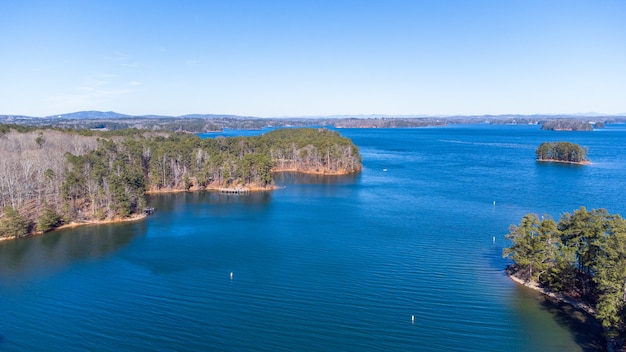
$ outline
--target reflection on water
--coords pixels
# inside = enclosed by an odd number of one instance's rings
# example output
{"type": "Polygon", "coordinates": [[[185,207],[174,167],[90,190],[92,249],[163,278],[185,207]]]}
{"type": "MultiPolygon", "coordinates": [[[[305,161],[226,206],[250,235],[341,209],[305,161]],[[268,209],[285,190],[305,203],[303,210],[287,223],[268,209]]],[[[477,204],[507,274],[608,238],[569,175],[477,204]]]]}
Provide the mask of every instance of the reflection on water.
{"type": "Polygon", "coordinates": [[[86,226],[61,230],[41,236],[9,241],[0,244],[0,279],[5,282],[17,280],[21,281],[30,279],[34,276],[44,276],[55,272],[66,266],[81,260],[93,260],[103,258],[129,244],[133,238],[144,235],[146,231],[145,222],[140,221],[132,223],[128,223],[86,226]]]}
{"type": "Polygon", "coordinates": [[[283,188],[279,190],[281,194],[290,194],[297,199],[319,199],[330,198],[328,199],[346,198],[355,196],[355,192],[361,178],[361,173],[345,175],[326,175],[304,174],[298,174],[291,172],[283,172],[274,175],[274,179],[277,186],[283,188]],[[297,185],[303,185],[303,187],[297,185]]]}
{"type": "Polygon", "coordinates": [[[274,181],[277,185],[296,184],[308,184],[341,185],[352,184],[356,183],[361,176],[361,173],[356,173],[345,175],[330,175],[308,174],[301,174],[293,172],[282,172],[273,174],[274,181]]]}
{"type": "Polygon", "coordinates": [[[234,206],[245,206],[249,209],[254,208],[262,209],[271,202],[272,196],[272,192],[253,192],[245,194],[232,194],[222,193],[215,191],[200,191],[198,192],[191,192],[169,193],[154,195],[150,197],[150,204],[155,208],[157,212],[176,213],[184,212],[196,216],[205,217],[212,213],[230,210],[234,206]]]}

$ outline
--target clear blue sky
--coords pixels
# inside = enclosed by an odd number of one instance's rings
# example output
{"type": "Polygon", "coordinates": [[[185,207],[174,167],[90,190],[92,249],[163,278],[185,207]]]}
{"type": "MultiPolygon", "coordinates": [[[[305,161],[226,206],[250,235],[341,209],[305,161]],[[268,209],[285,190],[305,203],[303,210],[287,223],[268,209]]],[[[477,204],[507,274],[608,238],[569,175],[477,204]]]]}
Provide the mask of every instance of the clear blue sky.
{"type": "Polygon", "coordinates": [[[114,111],[134,115],[152,114],[179,115],[194,113],[232,114],[264,117],[347,114],[440,115],[567,113],[593,112],[610,114],[626,113],[626,0],[553,1],[543,0],[448,1],[414,0],[405,1],[385,0],[376,1],[310,0],[263,1],[259,0],[181,1],[91,0],[62,1],[0,0],[0,113],[45,116],[84,110],[114,111]]]}

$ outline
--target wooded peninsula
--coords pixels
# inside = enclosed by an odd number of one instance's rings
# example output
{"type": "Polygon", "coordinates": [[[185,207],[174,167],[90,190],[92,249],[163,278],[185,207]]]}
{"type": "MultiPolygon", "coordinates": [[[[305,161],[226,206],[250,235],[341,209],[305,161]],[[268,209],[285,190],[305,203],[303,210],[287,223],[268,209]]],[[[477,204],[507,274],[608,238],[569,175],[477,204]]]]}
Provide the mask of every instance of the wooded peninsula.
{"type": "Polygon", "coordinates": [[[558,222],[547,216],[538,217],[534,214],[528,214],[523,217],[519,225],[511,225],[506,238],[512,242],[511,246],[504,249],[503,256],[513,259],[514,263],[508,270],[509,274],[527,284],[535,283],[547,293],[556,295],[595,316],[604,328],[604,332],[615,350],[623,350],[626,334],[626,221],[619,214],[611,215],[604,209],[596,209],[589,211],[582,206],[571,214],[567,213],[563,214],[558,222]]]}
{"type": "Polygon", "coordinates": [[[141,216],[146,206],[146,193],[199,190],[258,191],[275,189],[272,173],[289,171],[293,172],[336,175],[361,171],[361,157],[357,146],[337,132],[322,128],[278,129],[259,136],[202,138],[194,134],[131,129],[101,132],[84,129],[76,130],[28,127],[21,125],[0,125],[0,191],[0,239],[19,238],[33,233],[50,231],[64,224],[75,223],[104,222],[141,216]]]}

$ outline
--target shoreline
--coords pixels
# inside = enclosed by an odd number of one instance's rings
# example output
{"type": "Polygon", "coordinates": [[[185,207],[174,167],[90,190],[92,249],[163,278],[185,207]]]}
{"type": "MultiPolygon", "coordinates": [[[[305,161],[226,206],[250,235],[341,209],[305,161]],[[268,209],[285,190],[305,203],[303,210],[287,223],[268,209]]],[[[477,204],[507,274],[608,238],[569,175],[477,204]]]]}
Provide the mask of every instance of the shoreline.
{"type": "MultiPolygon", "coordinates": [[[[215,191],[229,193],[246,192],[264,192],[284,188],[274,185],[260,187],[255,185],[251,185],[230,187],[223,187],[214,185],[210,185],[205,187],[199,187],[194,184],[189,190],[170,188],[151,189],[144,192],[148,195],[186,192],[209,191],[215,191]]],[[[273,173],[295,173],[311,175],[330,176],[342,176],[349,175],[353,173],[357,173],[361,171],[361,169],[352,172],[346,171],[328,172],[330,171],[307,171],[294,168],[283,168],[281,169],[275,169],[270,172],[273,173]]]]}
{"type": "MultiPolygon", "coordinates": [[[[175,193],[203,191],[238,194],[263,192],[267,192],[283,188],[275,185],[261,187],[254,185],[230,187],[222,187],[211,185],[202,188],[194,185],[187,190],[183,189],[170,188],[152,189],[145,191],[145,195],[153,195],[175,193]]],[[[42,232],[36,231],[28,234],[22,237],[4,237],[0,238],[0,242],[33,237],[60,230],[70,228],[89,225],[97,225],[137,221],[144,219],[148,215],[141,213],[137,214],[132,214],[129,218],[118,219],[120,218],[102,220],[74,221],[60,226],[46,232],[42,232]]],[[[272,173],[292,172],[305,174],[333,176],[347,175],[353,173],[360,172],[360,170],[352,172],[343,171],[339,172],[313,171],[305,171],[294,169],[285,169],[273,170],[272,173]]]]}
{"type": "Polygon", "coordinates": [[[194,186],[188,190],[180,189],[165,188],[154,190],[150,190],[145,192],[146,195],[154,195],[161,194],[178,193],[191,192],[189,193],[204,191],[210,191],[234,193],[255,192],[263,192],[275,190],[281,188],[277,186],[273,185],[269,187],[246,186],[236,187],[212,187],[198,188],[194,186]]]}
{"type": "Polygon", "coordinates": [[[562,294],[553,292],[545,288],[540,286],[537,282],[531,281],[527,281],[516,276],[511,271],[507,269],[506,272],[507,276],[513,281],[521,285],[541,293],[556,300],[567,304],[578,310],[583,312],[595,318],[596,311],[594,308],[583,302],[562,294]]]}
{"type": "MultiPolygon", "coordinates": [[[[147,217],[147,215],[142,213],[143,214],[134,214],[126,218],[119,218],[103,220],[93,220],[78,222],[73,221],[67,224],[64,224],[49,232],[69,228],[73,228],[88,225],[96,225],[118,223],[138,221],[143,219],[147,217]]],[[[44,233],[35,233],[35,235],[42,234],[44,233]]]]}
{"type": "Polygon", "coordinates": [[[578,165],[589,165],[592,163],[588,160],[577,162],[567,161],[555,159],[536,159],[537,162],[545,162],[560,163],[578,165]]]}
{"type": "Polygon", "coordinates": [[[0,238],[0,242],[4,241],[15,240],[30,238],[36,236],[42,236],[59,230],[78,227],[90,225],[98,225],[118,223],[139,221],[147,217],[147,215],[142,213],[143,214],[134,214],[127,218],[119,218],[103,220],[93,220],[77,222],[72,220],[70,223],[64,224],[49,231],[45,232],[37,231],[30,233],[25,236],[21,237],[6,237],[0,238]]]}
{"type": "Polygon", "coordinates": [[[301,170],[294,168],[286,168],[282,169],[278,169],[270,171],[274,173],[297,173],[310,175],[333,176],[341,176],[348,175],[354,173],[360,172],[362,170],[361,169],[352,172],[346,171],[338,171],[334,172],[322,171],[309,171],[301,170]]]}

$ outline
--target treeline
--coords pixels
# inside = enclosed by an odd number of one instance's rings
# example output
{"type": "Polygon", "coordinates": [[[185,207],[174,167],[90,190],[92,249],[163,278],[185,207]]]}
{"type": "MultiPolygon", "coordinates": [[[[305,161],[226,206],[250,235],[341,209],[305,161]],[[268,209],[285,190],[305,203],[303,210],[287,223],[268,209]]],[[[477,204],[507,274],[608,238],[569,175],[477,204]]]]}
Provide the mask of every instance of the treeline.
{"type": "Polygon", "coordinates": [[[361,169],[361,159],[358,149],[349,138],[342,137],[336,132],[324,129],[288,129],[276,130],[260,136],[205,139],[186,133],[159,133],[137,130],[127,130],[103,133],[90,131],[26,130],[20,131],[4,128],[0,134],[0,154],[7,157],[0,159],[0,237],[19,237],[34,231],[47,231],[64,222],[123,218],[142,211],[146,204],[145,193],[150,191],[191,190],[230,188],[273,189],[272,172],[289,171],[328,174],[341,174],[355,172],[361,169]]]}
{"type": "MultiPolygon", "coordinates": [[[[203,114],[193,114],[175,117],[155,115],[133,116],[113,112],[83,111],[74,113],[45,117],[36,117],[0,115],[0,124],[7,123],[34,126],[54,126],[65,129],[83,129],[116,130],[131,128],[171,132],[182,131],[196,133],[229,129],[260,129],[270,127],[293,127],[332,126],[336,128],[407,128],[431,126],[443,126],[451,124],[474,124],[479,123],[502,124],[541,124],[542,129],[555,130],[589,130],[593,128],[588,118],[568,115],[498,115],[434,117],[422,116],[392,116],[384,115],[311,117],[307,118],[262,118],[246,116],[203,114]]],[[[625,116],[595,116],[595,128],[602,128],[604,123],[622,123],[626,120],[625,116]]]]}
{"type": "Polygon", "coordinates": [[[503,255],[514,260],[513,270],[518,277],[537,282],[552,291],[563,293],[595,307],[596,317],[601,323],[607,335],[615,341],[623,339],[626,333],[626,221],[619,215],[611,215],[604,209],[588,210],[582,207],[573,212],[564,214],[557,222],[546,216],[539,219],[537,215],[528,214],[522,218],[519,225],[511,225],[506,238],[512,242],[511,246],[504,249],[503,255]]]}
{"type": "Polygon", "coordinates": [[[536,154],[537,160],[544,161],[556,161],[576,163],[582,163],[587,161],[587,153],[588,151],[586,147],[581,147],[580,145],[568,142],[543,142],[536,150],[536,154]]]}

